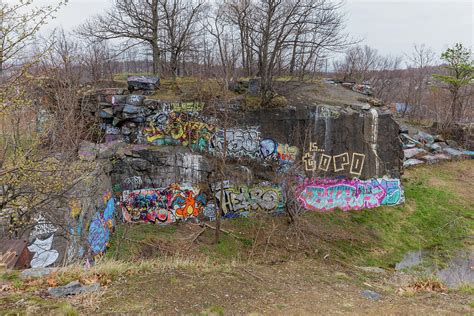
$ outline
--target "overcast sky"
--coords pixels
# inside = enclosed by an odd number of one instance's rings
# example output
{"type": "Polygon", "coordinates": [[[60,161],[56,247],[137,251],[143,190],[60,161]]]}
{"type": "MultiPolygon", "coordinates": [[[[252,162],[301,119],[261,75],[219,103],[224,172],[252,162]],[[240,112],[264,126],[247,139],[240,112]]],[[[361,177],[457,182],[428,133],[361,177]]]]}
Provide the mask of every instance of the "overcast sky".
{"type": "MultiPolygon", "coordinates": [[[[378,49],[383,54],[401,55],[410,51],[415,43],[420,44],[424,43],[438,53],[455,43],[460,42],[469,47],[473,47],[473,24],[474,14],[473,1],[469,0],[347,0],[344,9],[346,14],[347,30],[353,37],[364,40],[363,43],[378,49]]],[[[101,12],[112,5],[112,0],[69,0],[68,5],[59,12],[57,18],[48,25],[45,30],[59,26],[63,26],[67,30],[73,29],[87,18],[101,12]]],[[[38,5],[54,3],[52,0],[34,0],[38,5]]],[[[15,0],[2,0],[9,2],[15,2],[15,0]]]]}

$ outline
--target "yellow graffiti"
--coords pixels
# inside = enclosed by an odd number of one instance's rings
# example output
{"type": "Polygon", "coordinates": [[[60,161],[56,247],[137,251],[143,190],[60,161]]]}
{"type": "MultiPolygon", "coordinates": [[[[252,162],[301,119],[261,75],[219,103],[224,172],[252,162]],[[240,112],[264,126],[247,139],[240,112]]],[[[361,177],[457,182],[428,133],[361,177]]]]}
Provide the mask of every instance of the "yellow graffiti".
{"type": "Polygon", "coordinates": [[[321,149],[312,143],[311,142],[310,149],[314,149],[310,152],[307,152],[303,157],[303,162],[305,166],[305,170],[309,172],[316,171],[316,169],[326,172],[330,171],[331,163],[332,161],[333,171],[336,172],[342,172],[347,171],[353,175],[360,176],[362,173],[365,161],[365,155],[358,153],[353,153],[351,157],[347,152],[337,155],[332,156],[325,154],[319,154],[319,163],[317,165],[316,152],[321,152],[321,149]],[[351,167],[348,169],[349,165],[351,167]]]}

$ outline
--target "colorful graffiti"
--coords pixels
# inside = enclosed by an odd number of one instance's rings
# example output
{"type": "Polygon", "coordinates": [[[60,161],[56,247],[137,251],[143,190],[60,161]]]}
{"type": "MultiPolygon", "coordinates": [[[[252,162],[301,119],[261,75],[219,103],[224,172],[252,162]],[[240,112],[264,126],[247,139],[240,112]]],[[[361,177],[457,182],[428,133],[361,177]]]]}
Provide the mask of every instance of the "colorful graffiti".
{"type": "Polygon", "coordinates": [[[214,155],[222,155],[225,147],[227,157],[238,158],[264,159],[277,161],[282,165],[287,165],[295,162],[298,151],[297,147],[281,144],[272,139],[261,139],[260,132],[257,127],[241,128],[216,129],[214,125],[203,122],[195,115],[188,112],[196,112],[204,106],[198,103],[172,103],[170,104],[162,104],[161,110],[147,119],[150,122],[148,127],[143,130],[144,137],[146,137],[146,141],[155,145],[173,145],[190,146],[193,150],[203,152],[208,152],[214,155]],[[174,111],[179,110],[183,112],[174,111]]]}
{"type": "Polygon", "coordinates": [[[192,150],[203,151],[207,150],[208,145],[215,128],[212,125],[195,120],[189,120],[189,117],[185,113],[169,112],[170,113],[160,112],[153,116],[149,127],[144,130],[147,141],[157,145],[174,145],[191,146],[192,150]]]}
{"type": "Polygon", "coordinates": [[[345,211],[372,208],[384,205],[394,205],[404,203],[404,193],[399,179],[383,179],[362,180],[356,179],[349,180],[345,179],[306,179],[298,190],[297,194],[298,200],[304,208],[309,210],[324,211],[331,211],[335,209],[340,209],[345,211]]]}
{"type": "Polygon", "coordinates": [[[107,202],[104,212],[97,212],[92,218],[90,223],[88,235],[87,240],[89,244],[90,250],[90,254],[93,256],[103,253],[106,250],[110,236],[110,231],[114,228],[114,223],[113,218],[115,210],[115,201],[113,197],[110,197],[107,202]]]}
{"type": "Polygon", "coordinates": [[[188,186],[172,185],[163,189],[152,189],[129,191],[124,191],[122,199],[122,209],[124,220],[129,222],[134,221],[139,221],[152,222],[156,224],[167,224],[172,223],[178,220],[185,220],[189,218],[195,218],[201,213],[206,205],[206,199],[205,195],[195,188],[188,186]]]}
{"type": "Polygon", "coordinates": [[[363,171],[365,159],[365,154],[353,153],[350,156],[348,152],[331,156],[323,153],[324,149],[319,148],[316,143],[310,143],[309,152],[303,155],[303,161],[305,168],[305,170],[310,172],[318,170],[328,172],[328,171],[341,172],[348,172],[356,176],[360,176],[363,171]],[[319,155],[319,161],[317,158],[319,155]]]}
{"type": "Polygon", "coordinates": [[[274,160],[279,162],[280,165],[292,164],[296,161],[296,157],[298,153],[298,148],[287,144],[281,144],[270,138],[262,139],[261,140],[260,133],[257,128],[241,129],[235,129],[233,128],[224,130],[222,129],[218,130],[213,136],[210,143],[210,153],[222,155],[225,145],[227,150],[227,156],[237,158],[247,157],[254,159],[274,160]]]}
{"type": "Polygon", "coordinates": [[[263,184],[249,187],[247,186],[236,186],[232,185],[228,182],[224,182],[221,189],[220,183],[213,186],[213,193],[222,211],[222,215],[226,218],[241,217],[247,217],[251,212],[262,211],[269,213],[279,212],[283,210],[285,204],[282,192],[281,187],[267,184],[263,184]]]}
{"type": "Polygon", "coordinates": [[[257,128],[241,129],[230,128],[228,129],[219,129],[212,137],[209,150],[215,154],[222,154],[224,150],[226,146],[227,156],[237,158],[243,157],[256,158],[260,158],[260,133],[257,128]]]}
{"type": "Polygon", "coordinates": [[[46,267],[52,264],[57,260],[59,256],[59,251],[52,249],[51,250],[54,237],[54,235],[52,235],[46,239],[42,240],[38,239],[35,240],[32,245],[28,246],[28,250],[34,253],[34,255],[30,263],[31,267],[34,268],[42,267],[46,267]]]}

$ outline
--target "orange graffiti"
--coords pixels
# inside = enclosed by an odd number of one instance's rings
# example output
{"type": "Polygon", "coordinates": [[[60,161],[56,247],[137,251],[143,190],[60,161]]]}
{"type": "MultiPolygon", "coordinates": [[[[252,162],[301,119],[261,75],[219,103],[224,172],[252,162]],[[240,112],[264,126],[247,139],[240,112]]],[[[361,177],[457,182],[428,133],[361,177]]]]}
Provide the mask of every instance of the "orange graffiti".
{"type": "Polygon", "coordinates": [[[186,190],[184,196],[182,193],[177,196],[181,198],[185,201],[179,201],[177,205],[181,207],[176,210],[176,216],[184,218],[186,218],[190,216],[198,216],[202,208],[202,207],[198,201],[197,202],[194,196],[193,197],[193,192],[189,190],[186,190]]]}

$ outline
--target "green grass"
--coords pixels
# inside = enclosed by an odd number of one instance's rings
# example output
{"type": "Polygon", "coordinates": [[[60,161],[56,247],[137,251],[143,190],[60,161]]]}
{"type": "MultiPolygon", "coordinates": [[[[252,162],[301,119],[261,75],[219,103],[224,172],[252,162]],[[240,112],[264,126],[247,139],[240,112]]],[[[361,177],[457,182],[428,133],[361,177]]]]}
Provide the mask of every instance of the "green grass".
{"type": "Polygon", "coordinates": [[[106,258],[110,259],[113,258],[123,260],[132,260],[138,255],[143,244],[139,242],[152,243],[158,239],[172,241],[177,230],[177,227],[173,225],[164,226],[160,226],[149,223],[147,224],[139,224],[130,226],[127,230],[125,225],[118,225],[110,241],[110,246],[106,253],[106,258]],[[122,239],[126,230],[125,239],[122,239]]]}
{"type": "Polygon", "coordinates": [[[474,286],[470,284],[463,284],[457,288],[456,291],[462,294],[471,295],[469,296],[474,296],[474,286]]]}
{"type": "MultiPolygon", "coordinates": [[[[221,262],[225,262],[240,259],[243,254],[243,249],[245,246],[241,241],[234,238],[221,233],[219,243],[215,244],[204,244],[199,247],[199,251],[211,260],[221,262]]],[[[209,240],[213,240],[214,232],[208,231],[205,237],[209,237],[209,240]]]]}

